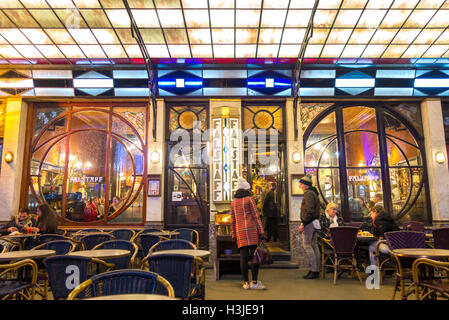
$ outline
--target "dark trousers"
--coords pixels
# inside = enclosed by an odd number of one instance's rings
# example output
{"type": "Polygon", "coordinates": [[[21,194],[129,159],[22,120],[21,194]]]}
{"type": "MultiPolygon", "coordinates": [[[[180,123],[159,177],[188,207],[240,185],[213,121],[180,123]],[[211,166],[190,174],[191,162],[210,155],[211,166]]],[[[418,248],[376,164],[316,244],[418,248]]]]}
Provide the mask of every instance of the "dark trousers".
{"type": "Polygon", "coordinates": [[[257,264],[252,263],[252,261],[256,247],[258,247],[256,245],[252,245],[250,246],[246,246],[239,248],[240,252],[240,267],[243,278],[245,282],[249,281],[248,273],[249,267],[249,261],[251,261],[252,269],[252,279],[253,281],[257,281],[258,273],[259,269],[259,265],[257,264]]]}
{"type": "Polygon", "coordinates": [[[279,238],[279,219],[276,215],[275,217],[266,217],[266,241],[270,241],[271,237],[273,237],[274,241],[277,241],[279,238]]]}

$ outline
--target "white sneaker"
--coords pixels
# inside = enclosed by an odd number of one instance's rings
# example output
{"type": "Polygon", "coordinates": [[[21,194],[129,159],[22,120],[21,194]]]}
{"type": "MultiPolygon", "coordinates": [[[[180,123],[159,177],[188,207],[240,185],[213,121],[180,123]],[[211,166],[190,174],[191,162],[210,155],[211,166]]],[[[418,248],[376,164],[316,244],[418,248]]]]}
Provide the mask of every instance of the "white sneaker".
{"type": "Polygon", "coordinates": [[[243,289],[247,290],[250,289],[250,284],[248,282],[244,282],[243,287],[242,285],[243,289]]]}
{"type": "Polygon", "coordinates": [[[251,283],[250,288],[250,289],[257,290],[262,290],[266,289],[266,285],[265,287],[261,282],[262,281],[258,281],[255,283],[251,283]]]}

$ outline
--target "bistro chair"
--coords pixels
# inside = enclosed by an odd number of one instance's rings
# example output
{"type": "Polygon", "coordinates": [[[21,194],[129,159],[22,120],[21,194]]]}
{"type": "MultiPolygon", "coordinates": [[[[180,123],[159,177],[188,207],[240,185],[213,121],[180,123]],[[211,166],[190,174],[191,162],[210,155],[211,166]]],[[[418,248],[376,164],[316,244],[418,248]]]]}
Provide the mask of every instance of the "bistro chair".
{"type": "Polygon", "coordinates": [[[85,298],[123,294],[150,294],[155,293],[157,288],[160,287],[164,288],[165,294],[171,297],[175,296],[173,287],[171,285],[165,278],[153,272],[141,270],[129,269],[117,270],[96,275],[82,283],[70,293],[67,300],[73,300],[80,295],[85,298]]]}
{"type": "Polygon", "coordinates": [[[178,239],[171,239],[169,240],[161,241],[153,245],[149,250],[148,255],[151,255],[153,252],[166,250],[185,249],[197,249],[197,248],[193,243],[186,240],[178,239]]]}
{"type": "MultiPolygon", "coordinates": [[[[415,259],[411,258],[401,258],[391,253],[394,259],[396,265],[395,282],[392,299],[393,300],[395,299],[396,291],[400,290],[402,300],[406,300],[411,293],[410,289],[413,284],[413,277],[411,269],[413,263],[415,259]],[[407,284],[409,288],[406,288],[407,284]]],[[[393,232],[386,232],[384,235],[388,246],[390,250],[409,248],[425,248],[425,232],[407,231],[395,231],[393,232]]]]}
{"type": "Polygon", "coordinates": [[[130,241],[126,240],[110,240],[99,244],[95,246],[92,250],[103,249],[121,249],[130,251],[130,255],[123,257],[117,258],[105,259],[103,260],[109,263],[113,263],[115,265],[115,269],[126,269],[134,267],[135,260],[138,250],[138,248],[136,244],[130,241]]]}
{"type": "Polygon", "coordinates": [[[133,238],[135,234],[134,230],[130,229],[115,229],[110,232],[116,239],[121,240],[129,240],[129,241],[133,238]]]}
{"type": "Polygon", "coordinates": [[[113,269],[114,265],[99,259],[79,256],[67,255],[56,255],[43,259],[47,269],[50,287],[53,294],[54,299],[66,299],[72,290],[76,288],[81,283],[88,279],[89,275],[89,271],[92,264],[102,265],[106,267],[108,271],[113,269]]]}
{"type": "Polygon", "coordinates": [[[96,233],[94,234],[88,234],[83,236],[80,240],[83,250],[91,250],[97,245],[101,243],[106,241],[115,239],[116,238],[112,235],[108,233],[96,233]]]}
{"type": "Polygon", "coordinates": [[[0,238],[0,242],[3,247],[7,250],[2,252],[12,251],[23,250],[23,247],[21,242],[19,241],[15,241],[7,238],[1,237],[0,238]]]}
{"type": "Polygon", "coordinates": [[[438,297],[449,300],[449,262],[442,262],[424,258],[416,259],[412,266],[413,281],[415,288],[416,299],[421,300],[432,299],[436,300],[438,297]]]}
{"type": "Polygon", "coordinates": [[[189,299],[202,296],[200,291],[204,286],[204,263],[202,259],[191,255],[177,254],[165,254],[161,254],[145,257],[149,270],[158,274],[168,280],[173,287],[176,298],[189,299]],[[200,273],[195,272],[198,270],[195,266],[196,263],[200,268],[200,273]]]}
{"type": "Polygon", "coordinates": [[[199,234],[197,230],[186,228],[182,228],[173,230],[173,231],[179,232],[179,235],[175,235],[176,239],[181,239],[186,240],[193,243],[198,247],[199,247],[199,234]]]}
{"type": "Polygon", "coordinates": [[[42,234],[44,235],[40,235],[39,239],[39,243],[41,244],[52,241],[61,240],[70,240],[69,238],[63,235],[57,234],[42,234]]]}
{"type": "Polygon", "coordinates": [[[449,249],[449,228],[445,227],[447,228],[440,228],[432,230],[433,238],[433,242],[434,248],[439,249],[449,249]]]}
{"type": "Polygon", "coordinates": [[[322,276],[325,280],[326,268],[333,268],[334,266],[334,248],[332,244],[331,240],[325,238],[321,238],[321,243],[320,241],[321,247],[321,258],[322,276]]]}
{"type": "Polygon", "coordinates": [[[404,222],[402,226],[403,228],[403,230],[411,231],[424,232],[425,230],[424,224],[423,222],[413,221],[407,221],[409,222],[404,222]]]}
{"type": "Polygon", "coordinates": [[[336,284],[338,271],[340,269],[348,269],[352,271],[353,276],[355,271],[361,284],[363,284],[357,265],[357,262],[355,256],[355,248],[357,241],[358,227],[352,227],[342,226],[340,227],[336,227],[330,228],[331,242],[330,246],[333,247],[334,255],[333,259],[334,275],[334,285],[336,284]]]}
{"type": "Polygon", "coordinates": [[[9,248],[5,245],[0,243],[0,253],[3,253],[7,251],[8,249],[9,248]]]}
{"type": "Polygon", "coordinates": [[[34,300],[38,270],[37,263],[30,259],[26,259],[18,262],[7,264],[0,264],[0,300],[4,300],[11,299],[20,300],[24,299],[29,300],[34,300]]]}

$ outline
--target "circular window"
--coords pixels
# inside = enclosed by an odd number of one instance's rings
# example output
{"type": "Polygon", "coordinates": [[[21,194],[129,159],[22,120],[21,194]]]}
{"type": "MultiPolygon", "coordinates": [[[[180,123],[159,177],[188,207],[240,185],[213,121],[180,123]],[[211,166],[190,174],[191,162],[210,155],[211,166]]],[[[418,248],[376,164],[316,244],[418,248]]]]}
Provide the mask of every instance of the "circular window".
{"type": "Polygon", "coordinates": [[[272,127],[274,123],[274,119],[272,114],[269,111],[265,110],[261,110],[255,113],[253,118],[254,126],[258,129],[268,129],[272,127]]]}

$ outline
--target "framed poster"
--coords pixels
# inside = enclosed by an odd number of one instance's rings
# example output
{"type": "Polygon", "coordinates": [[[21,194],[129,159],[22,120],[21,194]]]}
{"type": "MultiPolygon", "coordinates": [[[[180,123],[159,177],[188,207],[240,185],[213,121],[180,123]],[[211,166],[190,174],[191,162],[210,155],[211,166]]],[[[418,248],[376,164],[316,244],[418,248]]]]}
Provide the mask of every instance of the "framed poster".
{"type": "Polygon", "coordinates": [[[300,188],[300,184],[299,182],[301,178],[305,176],[304,174],[292,174],[291,177],[291,195],[294,196],[299,196],[304,194],[302,189],[300,188]]]}
{"type": "Polygon", "coordinates": [[[160,188],[161,176],[159,175],[149,175],[148,178],[148,188],[147,193],[148,197],[160,197],[160,188]]]}

